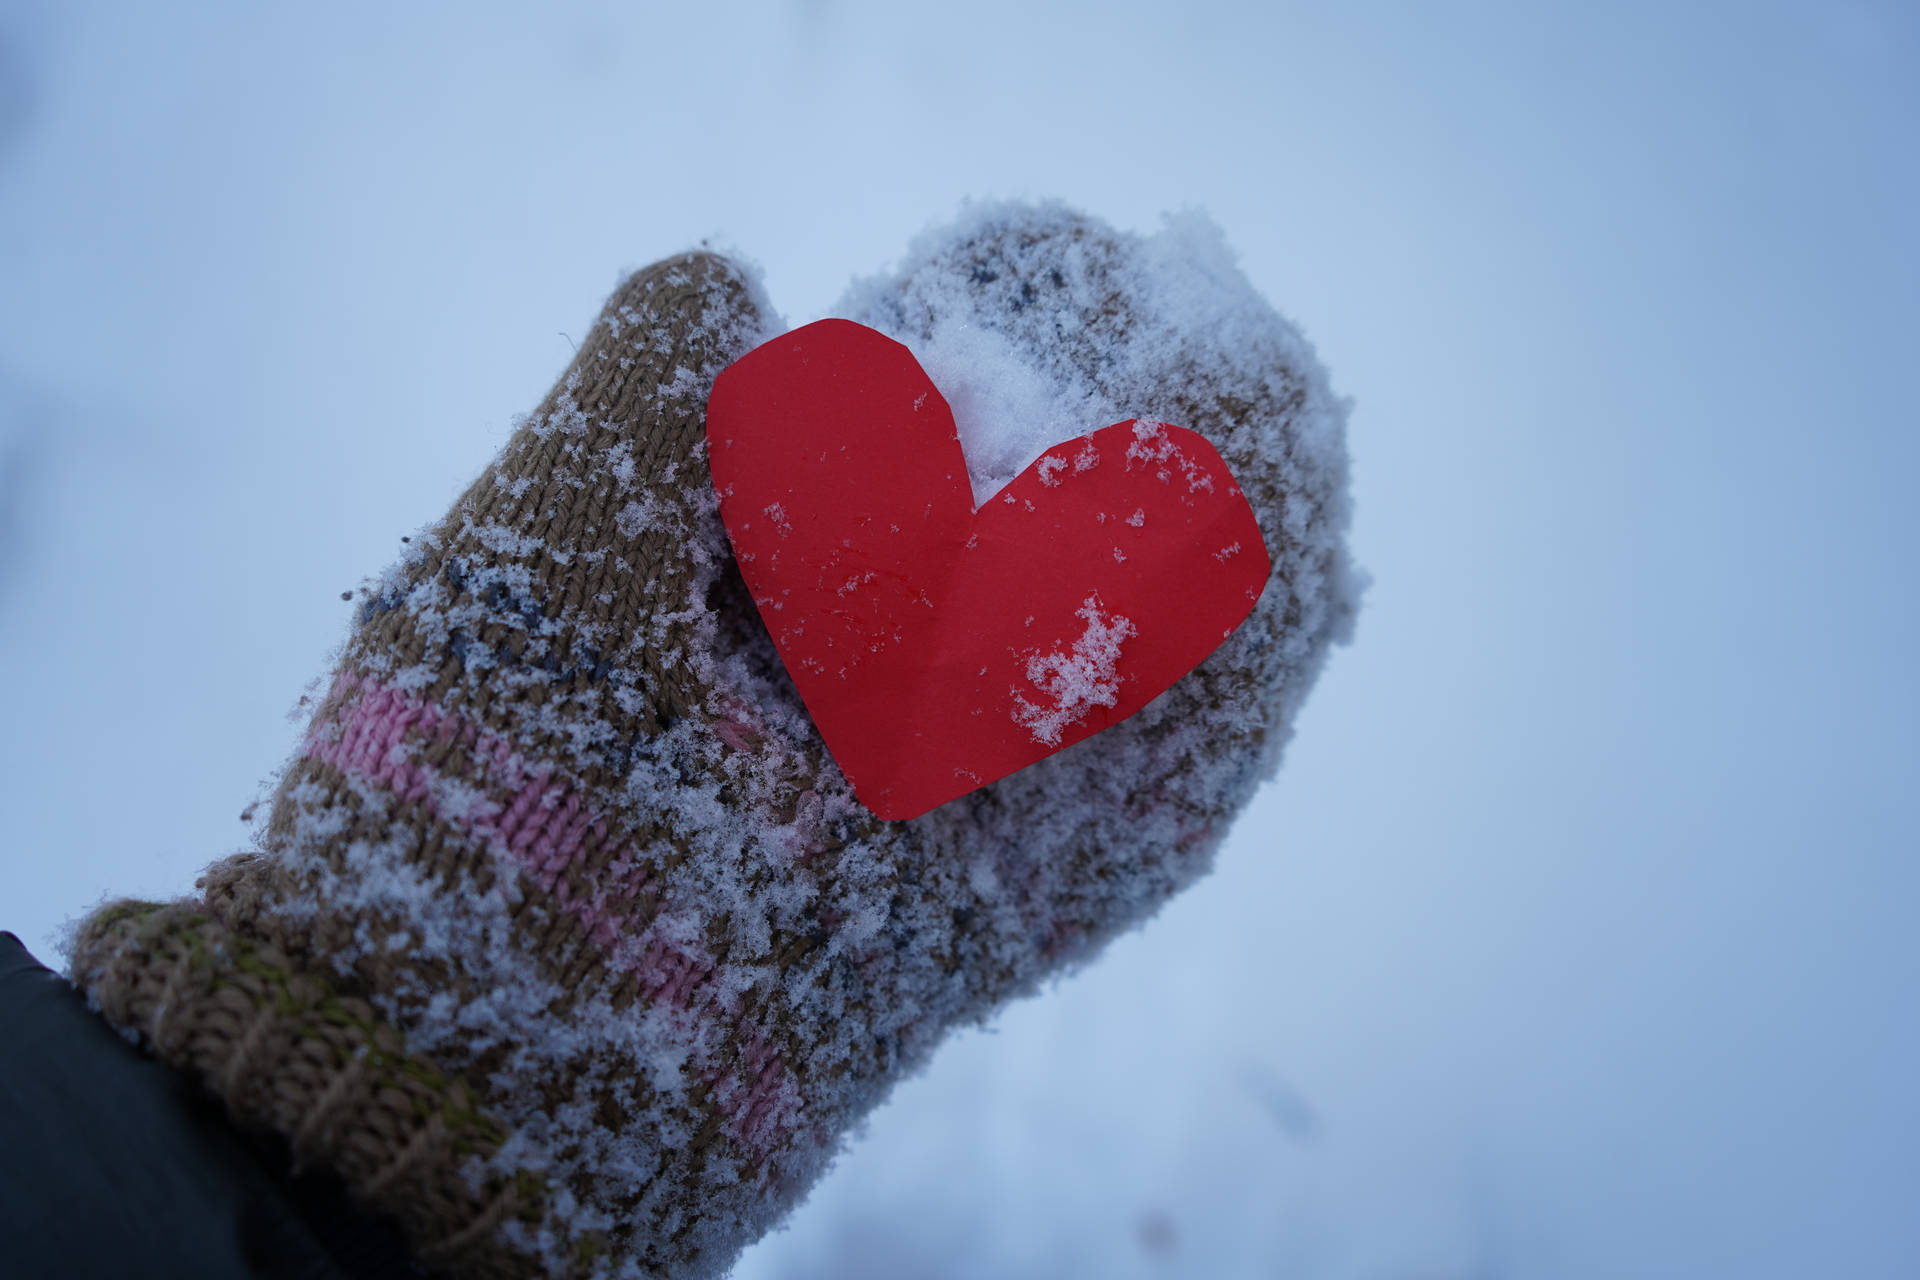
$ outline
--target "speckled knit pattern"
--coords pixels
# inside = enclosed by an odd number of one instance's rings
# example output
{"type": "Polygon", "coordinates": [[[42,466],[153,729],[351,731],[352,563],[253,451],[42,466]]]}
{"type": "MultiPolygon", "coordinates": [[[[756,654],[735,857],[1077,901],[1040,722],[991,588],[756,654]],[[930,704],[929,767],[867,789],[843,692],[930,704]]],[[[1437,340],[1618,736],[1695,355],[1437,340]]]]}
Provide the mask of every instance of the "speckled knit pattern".
{"type": "Polygon", "coordinates": [[[1222,357],[1152,282],[1180,275],[1179,260],[1134,272],[1158,250],[1055,208],[982,213],[849,298],[846,313],[911,342],[938,312],[965,310],[1084,369],[1095,426],[1134,415],[1184,422],[1220,446],[1267,531],[1275,574],[1253,618],[1196,672],[1125,724],[910,823],[880,823],[857,804],[809,724],[730,562],[700,444],[713,375],[773,331],[755,285],[723,259],[695,254],[645,270],[620,287],[559,384],[442,522],[410,541],[400,564],[363,590],[353,633],[261,833],[262,851],[214,866],[196,904],[109,909],[80,931],[72,969],[106,1015],[220,1093],[243,1121],[280,1130],[305,1158],[334,1162],[366,1202],[398,1219],[425,1260],[452,1275],[717,1276],[806,1191],[852,1126],[957,1023],[974,1021],[1141,919],[1206,868],[1226,822],[1275,764],[1293,711],[1354,607],[1345,551],[1343,412],[1299,337],[1234,278],[1207,296],[1258,321],[1239,350],[1222,357]],[[1134,407],[1135,388],[1159,383],[1159,402],[1134,407]]]}

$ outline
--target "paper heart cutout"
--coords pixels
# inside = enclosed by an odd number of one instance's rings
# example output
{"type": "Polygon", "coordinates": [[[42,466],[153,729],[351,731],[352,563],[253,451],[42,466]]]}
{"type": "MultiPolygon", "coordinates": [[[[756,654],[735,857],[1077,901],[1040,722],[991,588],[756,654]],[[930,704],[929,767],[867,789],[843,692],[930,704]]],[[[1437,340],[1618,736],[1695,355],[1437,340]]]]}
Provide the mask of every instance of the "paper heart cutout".
{"type": "Polygon", "coordinates": [[[805,326],[750,351],[720,374],[710,395],[707,431],[712,474],[739,568],[799,694],[859,799],[883,819],[908,819],[1035,762],[1132,715],[1206,658],[1252,610],[1271,567],[1256,519],[1217,451],[1196,432],[1164,424],[1124,421],[1051,448],[977,511],[951,408],[906,347],[863,325],[830,319],[805,326]]]}

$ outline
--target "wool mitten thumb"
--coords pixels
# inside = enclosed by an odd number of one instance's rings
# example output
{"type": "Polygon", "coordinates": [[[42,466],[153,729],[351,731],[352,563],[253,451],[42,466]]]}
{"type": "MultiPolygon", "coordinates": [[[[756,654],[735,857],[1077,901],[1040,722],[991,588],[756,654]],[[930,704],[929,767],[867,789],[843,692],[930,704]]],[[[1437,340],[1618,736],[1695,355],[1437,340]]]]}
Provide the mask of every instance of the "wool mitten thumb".
{"type": "Polygon", "coordinates": [[[746,279],[722,258],[690,254],[633,275],[611,298],[558,384],[438,525],[410,539],[401,563],[362,591],[351,639],[274,800],[261,851],[214,866],[194,902],[109,904],[81,926],[71,972],[107,1018],[220,1096],[242,1124],[283,1134],[295,1162],[332,1164],[365,1205],[398,1221],[422,1262],[446,1274],[486,1276],[620,1272],[632,1261],[680,1275],[692,1256],[715,1256],[699,1170],[721,1146],[751,1182],[739,1135],[758,1096],[741,1056],[768,1050],[721,1023],[747,992],[710,993],[712,1008],[695,1009],[686,988],[701,976],[683,962],[702,938],[654,929],[665,871],[688,854],[670,816],[625,794],[638,745],[701,707],[689,605],[712,587],[718,566],[688,533],[713,504],[701,456],[705,401],[716,372],[763,337],[763,314],[746,279]]]}

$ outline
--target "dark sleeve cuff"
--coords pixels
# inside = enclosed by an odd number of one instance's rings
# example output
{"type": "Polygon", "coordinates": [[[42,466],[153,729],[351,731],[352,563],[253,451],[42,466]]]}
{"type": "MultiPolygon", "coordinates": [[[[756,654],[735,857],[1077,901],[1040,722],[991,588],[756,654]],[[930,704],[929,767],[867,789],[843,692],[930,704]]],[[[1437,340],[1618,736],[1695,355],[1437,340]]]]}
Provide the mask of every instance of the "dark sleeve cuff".
{"type": "Polygon", "coordinates": [[[91,1012],[73,986],[35,961],[13,934],[0,932],[0,1250],[8,1275],[27,1280],[90,1277],[194,1277],[198,1280],[398,1280],[427,1274],[413,1263],[395,1227],[355,1206],[337,1179],[326,1173],[291,1174],[285,1148],[275,1139],[243,1135],[230,1125],[221,1107],[173,1070],[145,1056],[91,1012]]]}

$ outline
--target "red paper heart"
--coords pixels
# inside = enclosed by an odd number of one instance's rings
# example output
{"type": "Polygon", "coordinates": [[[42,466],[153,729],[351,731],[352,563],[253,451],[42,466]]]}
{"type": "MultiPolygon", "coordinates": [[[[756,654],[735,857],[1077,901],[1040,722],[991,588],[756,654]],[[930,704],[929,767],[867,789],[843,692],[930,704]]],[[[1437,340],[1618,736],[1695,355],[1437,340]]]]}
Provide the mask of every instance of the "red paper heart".
{"type": "Polygon", "coordinates": [[[826,743],[863,803],[884,819],[908,819],[1064,748],[1133,714],[1210,654],[1250,612],[1271,565],[1254,515],[1214,447],[1192,430],[1126,421],[1051,448],[977,511],[952,411],[906,347],[854,322],[823,319],[757,347],[719,375],[709,400],[708,435],[711,468],[738,565],[788,670],[826,743]]]}

